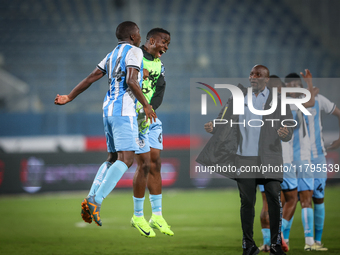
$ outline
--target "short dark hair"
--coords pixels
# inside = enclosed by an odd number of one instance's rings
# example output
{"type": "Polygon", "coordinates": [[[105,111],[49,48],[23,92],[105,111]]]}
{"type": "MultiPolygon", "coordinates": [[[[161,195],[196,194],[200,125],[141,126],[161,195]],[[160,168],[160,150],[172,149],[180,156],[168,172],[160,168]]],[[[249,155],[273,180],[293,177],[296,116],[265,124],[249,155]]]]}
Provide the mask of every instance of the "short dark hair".
{"type": "Polygon", "coordinates": [[[295,80],[301,80],[301,77],[296,73],[292,73],[288,74],[285,78],[285,83],[288,83],[295,80]]]}
{"type": "Polygon", "coordinates": [[[170,32],[169,32],[166,30],[162,28],[154,28],[152,29],[147,33],[146,40],[148,40],[156,34],[163,33],[168,34],[170,37],[170,32]]]}
{"type": "Polygon", "coordinates": [[[125,40],[129,38],[133,33],[136,28],[138,28],[137,24],[131,21],[127,21],[120,23],[117,27],[116,32],[116,36],[119,41],[125,40]]]}
{"type": "Polygon", "coordinates": [[[270,78],[268,83],[269,84],[267,85],[272,87],[273,83],[272,85],[273,81],[277,81],[281,83],[281,87],[285,87],[285,85],[282,81],[279,76],[275,75],[270,75],[269,78],[270,78]]]}

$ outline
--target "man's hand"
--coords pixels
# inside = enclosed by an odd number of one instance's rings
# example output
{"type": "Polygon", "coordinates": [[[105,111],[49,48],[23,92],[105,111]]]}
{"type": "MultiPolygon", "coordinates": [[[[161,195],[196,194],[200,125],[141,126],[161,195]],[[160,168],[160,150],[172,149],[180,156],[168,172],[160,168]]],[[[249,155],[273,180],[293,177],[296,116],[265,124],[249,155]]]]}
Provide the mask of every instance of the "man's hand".
{"type": "Polygon", "coordinates": [[[204,129],[207,131],[205,132],[211,133],[213,130],[213,124],[210,120],[210,122],[204,124],[204,129]]]}
{"type": "Polygon", "coordinates": [[[280,138],[285,138],[289,133],[289,132],[286,126],[282,127],[280,127],[277,131],[278,134],[280,138]]]}
{"type": "Polygon", "coordinates": [[[69,97],[67,96],[69,95],[60,95],[58,93],[54,101],[54,103],[57,105],[63,105],[71,101],[69,97]]]}
{"type": "Polygon", "coordinates": [[[149,104],[147,104],[147,105],[143,107],[144,112],[146,116],[146,120],[150,119],[151,123],[153,123],[153,121],[156,122],[157,115],[156,114],[153,110],[151,105],[149,104]]]}
{"type": "Polygon", "coordinates": [[[310,69],[305,69],[305,74],[302,72],[300,72],[301,75],[304,79],[306,83],[308,83],[312,81],[312,75],[310,71],[308,70],[310,69]]]}
{"type": "Polygon", "coordinates": [[[332,142],[330,146],[328,146],[326,150],[328,151],[333,150],[334,150],[340,147],[340,137],[339,139],[332,142]]]}

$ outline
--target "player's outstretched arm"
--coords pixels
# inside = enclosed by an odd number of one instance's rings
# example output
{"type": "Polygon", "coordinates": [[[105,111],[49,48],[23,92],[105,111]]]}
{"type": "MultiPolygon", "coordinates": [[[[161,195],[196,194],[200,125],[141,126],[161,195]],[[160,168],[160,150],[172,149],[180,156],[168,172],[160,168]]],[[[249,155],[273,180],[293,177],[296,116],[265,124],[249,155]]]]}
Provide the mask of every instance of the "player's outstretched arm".
{"type": "Polygon", "coordinates": [[[311,97],[309,101],[303,104],[303,106],[307,108],[309,107],[313,107],[315,103],[315,92],[316,92],[313,87],[312,79],[312,75],[310,71],[307,69],[305,69],[305,74],[302,72],[300,72],[301,75],[304,79],[307,84],[308,88],[311,94],[311,97]]]}
{"type": "Polygon", "coordinates": [[[327,149],[327,151],[332,150],[334,150],[340,147],[340,109],[336,107],[332,114],[336,116],[337,116],[339,125],[339,138],[331,143],[331,144],[327,149]]]}
{"type": "Polygon", "coordinates": [[[155,112],[153,111],[151,106],[147,101],[144,95],[143,94],[138,82],[138,75],[139,71],[136,68],[130,67],[127,68],[126,82],[130,89],[137,99],[143,106],[144,111],[146,116],[146,119],[150,119],[151,123],[153,122],[152,120],[156,121],[157,116],[155,112]]]}
{"type": "Polygon", "coordinates": [[[104,76],[105,74],[100,69],[96,68],[97,69],[94,69],[90,75],[89,75],[83,80],[67,95],[61,95],[57,94],[54,103],[58,105],[63,105],[71,101],[75,98],[81,93],[91,86],[92,83],[98,80],[104,76]]]}

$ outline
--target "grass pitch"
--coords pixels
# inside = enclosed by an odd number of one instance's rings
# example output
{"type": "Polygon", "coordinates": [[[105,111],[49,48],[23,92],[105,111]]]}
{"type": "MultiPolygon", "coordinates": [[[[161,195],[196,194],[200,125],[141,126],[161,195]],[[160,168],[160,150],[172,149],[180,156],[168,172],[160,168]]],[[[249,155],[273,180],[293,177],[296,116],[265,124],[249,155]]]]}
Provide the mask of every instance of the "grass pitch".
{"type": "MultiPolygon", "coordinates": [[[[1,196],[0,251],[1,255],[52,254],[84,254],[182,254],[242,254],[241,241],[242,236],[239,212],[240,204],[237,190],[230,189],[208,190],[202,189],[198,190],[163,190],[163,214],[175,233],[173,237],[166,236],[156,230],[157,237],[149,239],[141,236],[138,231],[130,226],[130,221],[133,211],[132,191],[125,191],[115,190],[104,200],[101,212],[103,227],[98,227],[93,223],[89,225],[83,222],[80,216],[80,203],[88,192],[44,194],[35,195],[1,196]]],[[[326,187],[326,218],[323,242],[330,250],[321,254],[340,254],[340,212],[340,187],[326,187]]],[[[287,254],[306,254],[303,250],[304,244],[303,230],[301,220],[301,207],[298,205],[293,224],[290,239],[290,250],[287,254]]],[[[257,198],[254,234],[257,245],[262,243],[259,217],[262,203],[259,191],[257,198]]],[[[151,217],[150,203],[146,195],[144,212],[147,220],[151,217]]]]}

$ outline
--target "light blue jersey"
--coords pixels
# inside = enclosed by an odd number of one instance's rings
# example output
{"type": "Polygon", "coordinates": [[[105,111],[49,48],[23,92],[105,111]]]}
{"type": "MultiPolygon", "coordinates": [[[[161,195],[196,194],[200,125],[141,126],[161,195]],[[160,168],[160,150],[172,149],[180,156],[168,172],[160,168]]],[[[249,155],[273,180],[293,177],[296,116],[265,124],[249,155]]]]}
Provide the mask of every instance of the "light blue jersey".
{"type": "Polygon", "coordinates": [[[308,160],[309,162],[311,155],[311,151],[310,140],[309,136],[306,122],[302,112],[294,105],[290,105],[294,120],[296,120],[298,124],[294,129],[292,140],[293,142],[293,161],[301,161],[308,160]]]}
{"type": "Polygon", "coordinates": [[[120,42],[112,52],[108,53],[106,57],[96,66],[108,75],[109,89],[104,99],[103,108],[103,117],[118,116],[136,116],[135,105],[137,101],[135,97],[126,82],[127,67],[135,68],[139,71],[138,78],[138,82],[142,88],[143,66],[143,53],[141,49],[126,42],[120,42]]]}
{"type": "Polygon", "coordinates": [[[308,131],[310,138],[312,152],[311,150],[311,158],[317,158],[320,156],[325,156],[326,152],[323,140],[322,134],[321,111],[323,111],[327,114],[332,114],[336,107],[335,104],[330,101],[325,97],[319,94],[315,98],[315,103],[313,107],[308,108],[308,111],[313,115],[305,116],[305,118],[307,123],[308,131]]]}

